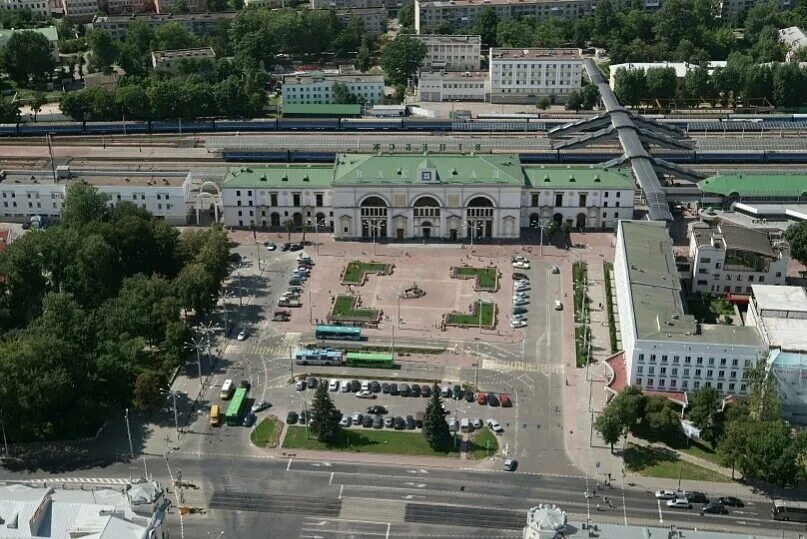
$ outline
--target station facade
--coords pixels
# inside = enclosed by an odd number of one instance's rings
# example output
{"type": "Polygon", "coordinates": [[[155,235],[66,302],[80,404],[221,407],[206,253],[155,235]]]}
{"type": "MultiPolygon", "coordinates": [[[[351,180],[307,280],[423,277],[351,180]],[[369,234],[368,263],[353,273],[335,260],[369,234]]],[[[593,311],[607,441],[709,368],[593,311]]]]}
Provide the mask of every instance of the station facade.
{"type": "Polygon", "coordinates": [[[281,165],[230,169],[222,185],[224,222],[232,227],[267,229],[329,229],[339,239],[373,239],[398,240],[439,238],[448,240],[493,239],[517,239],[524,228],[546,227],[553,221],[558,224],[567,223],[575,229],[609,229],[620,219],[631,218],[633,210],[634,180],[627,170],[586,166],[564,167],[526,166],[513,154],[338,154],[333,165],[281,165]]]}

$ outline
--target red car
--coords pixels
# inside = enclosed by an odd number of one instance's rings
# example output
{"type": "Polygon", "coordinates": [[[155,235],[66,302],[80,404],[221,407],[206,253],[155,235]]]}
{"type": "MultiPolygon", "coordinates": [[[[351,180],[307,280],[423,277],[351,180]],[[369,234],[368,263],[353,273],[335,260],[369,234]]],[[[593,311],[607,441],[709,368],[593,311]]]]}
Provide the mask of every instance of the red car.
{"type": "Polygon", "coordinates": [[[512,407],[512,403],[511,399],[509,395],[505,393],[501,393],[500,395],[499,393],[499,399],[502,407],[512,407]]]}
{"type": "Polygon", "coordinates": [[[487,404],[487,393],[481,392],[480,391],[477,395],[477,400],[478,404],[483,405],[487,404]]]}

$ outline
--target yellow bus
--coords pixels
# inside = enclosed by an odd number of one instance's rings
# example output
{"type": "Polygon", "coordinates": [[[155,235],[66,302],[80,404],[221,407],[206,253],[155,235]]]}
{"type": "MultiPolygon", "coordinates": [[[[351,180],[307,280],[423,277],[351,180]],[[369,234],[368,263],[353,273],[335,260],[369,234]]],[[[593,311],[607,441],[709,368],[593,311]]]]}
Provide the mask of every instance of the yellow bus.
{"type": "Polygon", "coordinates": [[[220,407],[217,403],[211,406],[210,415],[210,426],[216,427],[220,425],[220,407]]]}

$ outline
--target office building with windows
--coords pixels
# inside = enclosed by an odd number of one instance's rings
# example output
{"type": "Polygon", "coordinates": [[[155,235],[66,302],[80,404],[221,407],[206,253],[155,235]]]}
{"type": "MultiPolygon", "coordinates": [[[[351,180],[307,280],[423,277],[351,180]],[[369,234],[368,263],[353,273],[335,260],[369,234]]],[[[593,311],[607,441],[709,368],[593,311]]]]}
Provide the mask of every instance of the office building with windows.
{"type": "Polygon", "coordinates": [[[569,48],[543,49],[501,49],[491,48],[489,60],[490,102],[495,103],[514,103],[535,104],[540,97],[548,97],[558,102],[564,102],[569,93],[582,87],[583,63],[582,50],[569,48]]]}
{"type": "Polygon", "coordinates": [[[411,36],[426,45],[426,55],[421,65],[422,70],[465,71],[478,71],[481,66],[481,35],[438,35],[423,34],[411,36]]]}
{"type": "Polygon", "coordinates": [[[592,0],[415,0],[415,29],[418,34],[427,34],[442,23],[447,23],[457,30],[467,28],[477,22],[481,13],[488,7],[493,9],[499,21],[517,19],[530,16],[540,21],[555,18],[575,20],[592,12],[596,2],[592,0]]]}
{"type": "Polygon", "coordinates": [[[380,75],[346,74],[317,72],[297,73],[285,76],[282,85],[283,104],[334,104],[336,99],[333,87],[337,84],[344,84],[348,92],[356,96],[362,102],[366,104],[377,104],[382,101],[384,94],[384,77],[380,75]]]}
{"type": "Polygon", "coordinates": [[[487,100],[488,88],[488,73],[484,71],[464,72],[430,72],[422,71],[418,79],[418,96],[421,101],[430,102],[457,101],[472,101],[483,102],[487,100]]]}

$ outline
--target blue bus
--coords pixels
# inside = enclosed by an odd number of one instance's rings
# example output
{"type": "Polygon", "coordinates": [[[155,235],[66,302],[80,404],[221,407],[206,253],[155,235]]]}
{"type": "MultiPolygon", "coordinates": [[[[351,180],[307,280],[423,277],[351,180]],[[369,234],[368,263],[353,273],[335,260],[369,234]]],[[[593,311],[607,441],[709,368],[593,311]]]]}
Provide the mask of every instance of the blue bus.
{"type": "Polygon", "coordinates": [[[316,325],[315,336],[318,339],[354,340],[361,340],[361,327],[346,326],[316,325]]]}
{"type": "Polygon", "coordinates": [[[328,348],[299,348],[296,353],[296,363],[299,365],[333,365],[337,366],[343,364],[343,354],[341,351],[328,348]]]}

